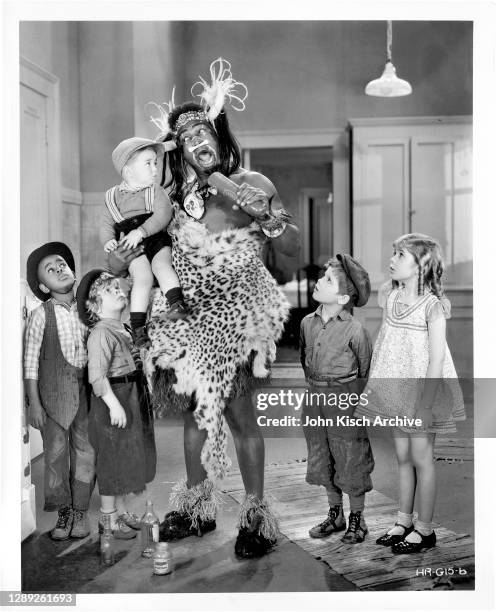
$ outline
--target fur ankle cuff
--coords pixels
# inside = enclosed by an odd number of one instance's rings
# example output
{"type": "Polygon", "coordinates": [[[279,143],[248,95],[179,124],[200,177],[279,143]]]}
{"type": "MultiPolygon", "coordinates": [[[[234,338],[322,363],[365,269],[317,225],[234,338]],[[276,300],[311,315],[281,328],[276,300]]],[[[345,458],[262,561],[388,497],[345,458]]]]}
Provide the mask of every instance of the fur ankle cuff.
{"type": "Polygon", "coordinates": [[[175,484],[171,491],[170,502],[180,513],[186,513],[191,520],[193,528],[198,529],[200,521],[210,521],[215,519],[218,508],[223,501],[219,491],[215,489],[214,484],[211,480],[207,479],[196,485],[190,488],[187,487],[186,479],[184,478],[175,484]]]}
{"type": "Polygon", "coordinates": [[[279,530],[278,521],[268,506],[266,499],[261,500],[253,494],[248,494],[240,507],[240,512],[238,528],[244,527],[255,531],[268,540],[276,540],[279,534],[279,530]]]}

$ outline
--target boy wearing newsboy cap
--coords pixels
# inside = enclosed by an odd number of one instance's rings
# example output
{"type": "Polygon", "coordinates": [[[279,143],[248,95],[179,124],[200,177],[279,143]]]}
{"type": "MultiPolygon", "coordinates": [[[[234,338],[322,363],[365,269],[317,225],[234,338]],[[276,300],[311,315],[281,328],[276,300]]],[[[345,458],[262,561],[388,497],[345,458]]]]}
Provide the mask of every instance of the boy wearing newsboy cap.
{"type": "Polygon", "coordinates": [[[43,441],[45,472],[44,492],[45,496],[44,511],[58,511],[58,520],[50,535],[55,540],[86,537],[90,532],[87,513],[95,476],[95,456],[88,437],[88,417],[89,403],[86,341],[89,329],[80,322],[74,297],[75,271],[74,258],[69,248],[62,242],[50,242],[32,251],[27,260],[27,281],[32,291],[43,303],[31,313],[26,329],[24,351],[24,377],[28,403],[30,425],[40,430],[43,441]]]}
{"type": "Polygon", "coordinates": [[[172,217],[172,208],[170,200],[164,189],[156,182],[158,171],[165,151],[176,147],[172,142],[159,142],[144,138],[134,137],[123,140],[112,152],[113,165],[122,178],[121,183],[107,190],[99,231],[100,239],[105,252],[110,253],[120,245],[127,249],[135,248],[139,244],[143,244],[144,254],[134,259],[129,266],[129,272],[133,281],[130,302],[130,317],[136,346],[140,347],[148,345],[148,338],[145,325],[150,293],[155,275],[161,289],[168,301],[170,308],[167,318],[174,319],[185,318],[187,312],[178,278],[171,261],[171,238],[165,231],[172,217]]]}
{"type": "Polygon", "coordinates": [[[327,262],[324,275],[317,282],[312,296],[320,304],[315,312],[306,316],[301,322],[300,343],[301,363],[312,392],[302,414],[302,422],[308,449],[307,483],[325,486],[330,508],[324,521],[310,529],[309,536],[322,539],[347,528],[343,512],[343,491],[349,495],[350,512],[347,530],[341,540],[347,544],[362,543],[368,530],[363,515],[366,492],[372,489],[370,474],[375,466],[365,426],[347,426],[347,418],[352,417],[368,374],[372,351],[370,338],[360,322],[352,316],[351,308],[363,306],[367,302],[370,292],[369,277],[364,268],[348,254],[339,254],[327,262]],[[330,399],[336,397],[343,398],[337,403],[330,399]],[[319,400],[325,397],[328,403],[319,400]]]}

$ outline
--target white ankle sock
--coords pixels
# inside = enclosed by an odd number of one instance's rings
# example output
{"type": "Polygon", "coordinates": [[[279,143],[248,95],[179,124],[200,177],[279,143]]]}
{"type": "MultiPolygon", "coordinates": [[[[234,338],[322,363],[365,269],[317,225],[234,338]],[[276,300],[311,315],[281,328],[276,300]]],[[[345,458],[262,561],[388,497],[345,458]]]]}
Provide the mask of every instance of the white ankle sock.
{"type": "Polygon", "coordinates": [[[433,531],[432,522],[428,523],[418,520],[417,519],[415,526],[416,531],[411,532],[405,539],[406,541],[414,543],[420,543],[422,540],[421,535],[426,536],[430,535],[433,531]]]}
{"type": "Polygon", "coordinates": [[[403,527],[409,528],[412,524],[413,520],[413,513],[409,514],[398,511],[397,516],[397,521],[398,525],[393,526],[387,533],[390,535],[403,535],[405,530],[404,531],[403,527]]]}

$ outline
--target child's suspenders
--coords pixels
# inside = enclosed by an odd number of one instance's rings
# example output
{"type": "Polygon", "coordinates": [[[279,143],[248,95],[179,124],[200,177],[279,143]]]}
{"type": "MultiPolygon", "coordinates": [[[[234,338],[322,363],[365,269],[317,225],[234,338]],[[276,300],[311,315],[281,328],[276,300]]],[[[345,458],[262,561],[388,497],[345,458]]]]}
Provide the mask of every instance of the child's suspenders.
{"type": "MultiPolygon", "coordinates": [[[[119,186],[115,186],[106,191],[105,196],[105,203],[115,223],[119,223],[125,220],[117,206],[115,198],[115,193],[118,187],[119,186]]],[[[153,207],[155,191],[153,185],[144,189],[145,203],[145,208],[147,213],[153,213],[154,205],[153,207]]]]}

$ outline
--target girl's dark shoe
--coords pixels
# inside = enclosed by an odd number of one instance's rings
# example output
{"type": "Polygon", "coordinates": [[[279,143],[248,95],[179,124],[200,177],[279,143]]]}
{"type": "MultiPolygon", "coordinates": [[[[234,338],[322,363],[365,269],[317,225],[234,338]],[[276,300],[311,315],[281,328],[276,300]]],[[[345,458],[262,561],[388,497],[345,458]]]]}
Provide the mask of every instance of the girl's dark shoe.
{"type": "Polygon", "coordinates": [[[366,534],[369,532],[365,524],[362,520],[361,512],[359,511],[357,512],[350,512],[348,525],[348,529],[344,535],[341,539],[342,542],[349,544],[354,544],[363,542],[366,534]]]}
{"type": "Polygon", "coordinates": [[[408,527],[396,522],[394,526],[403,528],[403,534],[394,534],[394,535],[387,533],[382,536],[376,540],[376,544],[384,546],[391,546],[402,541],[406,536],[412,532],[414,528],[413,524],[408,527]]]}
{"type": "Polygon", "coordinates": [[[255,531],[251,531],[246,527],[241,527],[238,534],[235,545],[235,553],[238,557],[246,559],[260,557],[266,554],[276,544],[276,540],[270,540],[255,531]]]}
{"type": "Polygon", "coordinates": [[[436,544],[436,536],[434,531],[430,534],[426,536],[423,535],[415,529],[413,531],[421,537],[421,542],[410,542],[406,540],[401,540],[403,541],[397,543],[392,546],[392,552],[395,554],[408,554],[420,552],[420,551],[434,547],[436,544]]]}
{"type": "Polygon", "coordinates": [[[217,528],[215,519],[207,520],[203,520],[199,519],[199,524],[197,529],[192,525],[192,519],[185,513],[181,513],[177,511],[173,511],[166,514],[163,521],[160,525],[159,530],[159,541],[168,541],[180,539],[194,535],[201,536],[217,528]]]}
{"type": "Polygon", "coordinates": [[[324,521],[311,528],[309,532],[310,537],[315,538],[323,538],[335,533],[346,529],[346,522],[344,518],[341,506],[337,505],[329,508],[328,515],[324,521]]]}

